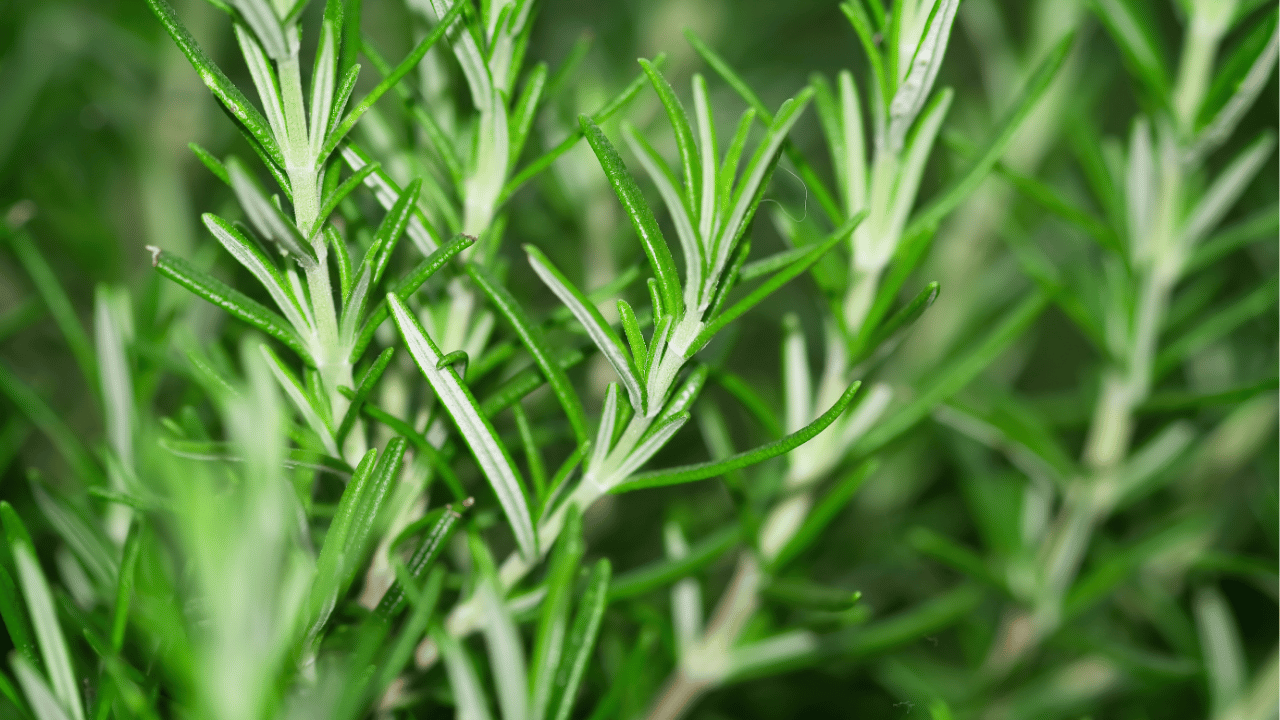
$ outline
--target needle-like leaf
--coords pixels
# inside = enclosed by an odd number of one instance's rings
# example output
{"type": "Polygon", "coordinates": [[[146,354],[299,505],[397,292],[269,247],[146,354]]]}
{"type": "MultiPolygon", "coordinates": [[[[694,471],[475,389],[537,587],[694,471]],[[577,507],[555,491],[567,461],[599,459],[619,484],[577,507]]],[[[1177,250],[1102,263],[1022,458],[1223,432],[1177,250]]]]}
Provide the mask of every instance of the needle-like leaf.
{"type": "MultiPolygon", "coordinates": [[[[436,272],[455,256],[475,242],[475,238],[464,235],[457,235],[447,244],[438,248],[411,270],[393,289],[393,293],[402,300],[406,301],[436,272]]],[[[354,364],[362,357],[376,330],[389,316],[387,303],[383,299],[368,315],[353,346],[351,360],[354,364]]]]}
{"type": "Polygon", "coordinates": [[[841,241],[845,240],[866,214],[865,210],[848,220],[819,244],[812,247],[788,266],[779,271],[745,297],[727,308],[705,326],[691,347],[695,351],[703,347],[725,326],[745,313],[788,282],[804,272],[841,241]]]}
{"type": "Polygon", "coordinates": [[[357,170],[324,199],[318,218],[318,222],[323,223],[344,199],[349,196],[352,191],[361,184],[366,182],[369,175],[380,170],[381,166],[376,162],[370,162],[357,170]]]}
{"type": "Polygon", "coordinates": [[[455,19],[469,6],[468,2],[458,1],[442,16],[432,31],[419,42],[404,60],[365,97],[353,107],[329,135],[317,157],[321,162],[329,156],[361,117],[389,90],[399,83],[401,79],[414,69],[434,44],[444,37],[455,19]]]}
{"type": "Polygon", "coordinates": [[[538,366],[564,410],[578,443],[585,441],[588,436],[586,416],[579,398],[563,369],[556,363],[546,345],[540,328],[532,323],[520,305],[507,289],[495,281],[479,265],[467,264],[466,272],[488,297],[500,314],[507,319],[538,366]]]}
{"type": "Polygon", "coordinates": [[[204,299],[283,343],[310,364],[314,362],[305,346],[286,320],[278,314],[254,300],[198,269],[182,258],[163,251],[159,248],[147,246],[152,255],[153,266],[160,273],[204,299]]]}
{"type": "Polygon", "coordinates": [[[698,149],[694,142],[692,129],[687,114],[670,84],[658,69],[642,58],[639,62],[663,105],[674,133],[683,171],[684,189],[682,193],[685,208],[691,213],[701,206],[700,191],[701,172],[698,149]]]}
{"type": "Polygon", "coordinates": [[[172,6],[165,0],[147,0],[151,9],[175,43],[195,68],[205,85],[218,99],[231,115],[242,124],[252,138],[277,165],[284,166],[284,159],[274,137],[269,124],[252,104],[205,53],[179,19],[172,6]]]}
{"type": "Polygon", "coordinates": [[[583,114],[579,120],[583,132],[641,241],[656,277],[662,289],[664,310],[678,319],[683,313],[682,296],[678,273],[666,242],[648,205],[628,170],[612,144],[592,119],[583,114]]]}
{"type": "Polygon", "coordinates": [[[387,301],[395,321],[415,361],[455,423],[494,491],[507,518],[521,552],[528,559],[536,558],[538,554],[536,535],[518,471],[505,446],[498,438],[492,426],[482,414],[474,398],[452,367],[438,368],[437,364],[443,356],[423,330],[417,319],[396,295],[388,294],[387,301]]]}
{"type": "Polygon", "coordinates": [[[564,656],[555,678],[550,706],[555,710],[546,716],[550,720],[567,720],[573,708],[581,681],[593,650],[608,599],[608,591],[611,575],[611,565],[608,559],[601,558],[595,565],[588,580],[587,589],[579,605],[565,645],[564,656]]]}
{"type": "Polygon", "coordinates": [[[530,264],[541,279],[573,314],[582,325],[601,352],[614,368],[627,388],[632,407],[641,412],[645,407],[644,385],[640,382],[639,371],[626,348],[592,302],[565,277],[538,248],[531,245],[524,245],[530,264]]]}
{"type": "Polygon", "coordinates": [[[312,267],[317,260],[315,251],[299,229],[281,210],[276,204],[270,201],[257,181],[235,157],[226,159],[225,166],[238,200],[256,231],[269,240],[278,244],[296,258],[303,267],[312,267]]]}
{"type": "Polygon", "coordinates": [[[331,428],[325,421],[322,414],[313,403],[312,396],[290,370],[268,345],[262,343],[260,350],[273,374],[308,425],[317,435],[328,454],[337,457],[341,455],[339,451],[331,428]]]}
{"type": "Polygon", "coordinates": [[[756,464],[785,453],[803,444],[818,434],[838,418],[852,402],[861,383],[853,382],[834,405],[807,426],[784,437],[751,450],[740,453],[720,461],[701,463],[638,474],[615,488],[610,492],[618,493],[647,488],[686,483],[713,477],[756,464]]]}
{"type": "MultiPolygon", "coordinates": [[[[406,563],[410,577],[416,580],[430,570],[445,548],[456,529],[468,504],[465,500],[457,507],[448,505],[429,515],[428,530],[417,548],[406,563]]],[[[378,614],[386,618],[394,618],[405,605],[405,589],[398,580],[383,596],[376,609],[378,614]]]]}
{"type": "Polygon", "coordinates": [[[8,502],[0,504],[0,514],[27,609],[30,615],[43,662],[51,682],[53,694],[62,710],[73,720],[84,720],[84,710],[66,641],[59,624],[51,590],[35,556],[35,549],[25,528],[8,502]]]}
{"type": "Polygon", "coordinates": [[[573,584],[585,547],[581,536],[582,530],[581,510],[572,505],[567,512],[564,526],[550,562],[547,577],[547,593],[542,605],[531,665],[530,688],[530,707],[532,720],[545,720],[548,711],[558,670],[563,661],[566,637],[569,627],[569,612],[572,598],[573,584]]]}

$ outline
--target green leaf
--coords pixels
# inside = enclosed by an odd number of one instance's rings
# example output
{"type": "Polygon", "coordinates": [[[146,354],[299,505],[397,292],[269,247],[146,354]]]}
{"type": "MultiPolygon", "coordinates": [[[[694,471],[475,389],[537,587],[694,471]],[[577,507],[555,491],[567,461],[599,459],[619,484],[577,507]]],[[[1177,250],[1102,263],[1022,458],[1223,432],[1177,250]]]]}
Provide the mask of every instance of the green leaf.
{"type": "Polygon", "coordinates": [[[562,662],[556,673],[549,707],[554,708],[554,712],[546,716],[551,720],[567,720],[575,703],[579,687],[595,644],[607,601],[612,567],[608,559],[602,558],[593,566],[587,585],[586,591],[580,602],[567,638],[562,662]]]}
{"type": "Polygon", "coordinates": [[[578,70],[591,48],[595,36],[590,31],[584,31],[577,37],[567,53],[546,84],[545,94],[550,98],[555,98],[564,87],[569,78],[578,70]]]}
{"type": "Polygon", "coordinates": [[[1276,12],[1270,12],[1264,22],[1256,24],[1234,52],[1224,61],[1216,72],[1198,113],[1196,125],[1199,135],[1193,151],[1199,155],[1224,142],[1230,135],[1246,112],[1254,103],[1275,68],[1279,43],[1276,12]]]}
{"type": "Polygon", "coordinates": [[[963,584],[890,617],[864,626],[855,626],[824,640],[825,652],[852,659],[875,657],[893,648],[931,635],[961,620],[973,612],[983,598],[983,593],[975,585],[963,584]]]}
{"type": "MultiPolygon", "coordinates": [[[[439,249],[442,243],[423,212],[415,204],[412,208],[412,215],[405,231],[418,249],[424,255],[429,255],[439,249]]],[[[386,210],[390,210],[400,198],[402,193],[397,183],[381,168],[370,173],[365,180],[365,185],[371,189],[380,205],[386,210]]],[[[359,170],[372,161],[358,146],[351,142],[346,142],[342,150],[343,159],[353,171],[359,170]]]]}
{"type": "Polygon", "coordinates": [[[310,428],[314,431],[328,454],[339,458],[341,455],[333,435],[333,429],[326,420],[323,412],[316,407],[312,395],[268,345],[262,343],[259,348],[271,372],[310,428]]]}
{"type": "MultiPolygon", "coordinates": [[[[690,30],[686,28],[685,36],[695,50],[743,99],[754,113],[744,115],[738,129],[744,136],[750,125],[749,116],[759,120],[767,127],[772,126],[775,120],[774,116],[740,76],[717,54],[690,30]]],[[[795,167],[801,179],[832,222],[837,224],[842,216],[839,207],[821,179],[813,170],[805,158],[790,141],[784,139],[783,148],[788,158],[795,167]]],[[[727,188],[732,179],[732,170],[726,175],[723,166],[720,174],[722,187],[727,188]]],[[[732,150],[726,158],[726,165],[730,165],[727,161],[732,155],[732,150]]]]}
{"type": "Polygon", "coordinates": [[[54,691],[49,688],[45,681],[24,657],[16,655],[10,659],[18,681],[37,720],[75,720],[75,716],[70,714],[54,691]]]}
{"type": "MultiPolygon", "coordinates": [[[[545,464],[533,433],[533,429],[528,417],[521,403],[517,402],[511,406],[531,479],[534,487],[534,495],[539,505],[546,499],[547,484],[545,464]]],[[[535,512],[535,517],[540,516],[535,512]]]]}
{"type": "Polygon", "coordinates": [[[217,178],[230,188],[231,185],[230,179],[225,167],[219,159],[211,153],[195,142],[189,142],[188,147],[201,163],[217,178]]]}
{"type": "MultiPolygon", "coordinates": [[[[1006,118],[998,127],[998,131],[971,166],[913,217],[902,236],[908,237],[925,232],[940,221],[975,190],[998,160],[1002,158],[1024,120],[1038,104],[1040,99],[1049,88],[1063,64],[1074,39],[1074,34],[1069,34],[1058,42],[1036,69],[1017,98],[1011,105],[1011,110],[1006,118]]],[[[1110,2],[1119,2],[1122,0],[1104,0],[1110,2]]]]}
{"type": "Polygon", "coordinates": [[[700,288],[706,264],[704,244],[709,238],[699,235],[686,198],[678,188],[676,179],[659,153],[629,124],[623,124],[624,137],[632,151],[651,178],[666,206],[676,231],[685,260],[686,276],[686,288],[700,288]]]}
{"type": "Polygon", "coordinates": [[[1183,411],[1215,406],[1236,406],[1264,393],[1276,390],[1280,384],[1280,380],[1275,376],[1224,390],[1205,393],[1174,391],[1153,393],[1137,410],[1141,413],[1162,413],[1183,411]]]}
{"type": "Polygon", "coordinates": [[[83,706],[65,638],[59,624],[51,591],[36,558],[34,548],[24,526],[8,504],[4,503],[0,508],[0,513],[22,591],[40,649],[44,666],[47,670],[58,706],[73,720],[84,720],[83,706]]]}
{"type": "Polygon", "coordinates": [[[128,618],[128,613],[134,585],[134,575],[141,548],[141,525],[135,521],[131,526],[125,541],[122,560],[120,565],[111,632],[111,647],[117,654],[122,650],[128,618]]]}
{"type": "Polygon", "coordinates": [[[748,281],[777,271],[788,266],[811,251],[813,247],[807,246],[796,247],[744,264],[740,271],[739,276],[742,281],[748,281]]]}
{"type": "Polygon", "coordinates": [[[601,415],[595,440],[592,444],[591,452],[585,468],[591,471],[598,471],[602,466],[612,448],[615,435],[615,427],[618,421],[620,411],[618,399],[618,383],[610,383],[606,389],[602,406],[601,415]]]}
{"type": "MultiPolygon", "coordinates": [[[[337,53],[341,30],[341,5],[333,2],[326,3],[326,16],[321,26],[321,34],[315,57],[314,67],[311,80],[312,84],[311,98],[308,116],[310,120],[308,146],[312,155],[316,156],[323,143],[329,128],[328,120],[332,116],[338,60],[337,53]],[[339,11],[337,17],[333,17],[329,7],[336,7],[339,11]]],[[[321,214],[318,221],[322,223],[325,216],[321,214]]]]}
{"type": "Polygon", "coordinates": [[[1168,104],[1169,84],[1165,61],[1153,34],[1154,23],[1147,18],[1141,16],[1131,0],[1092,0],[1093,9],[1118,46],[1130,69],[1155,97],[1156,102],[1168,104]]]}
{"type": "Polygon", "coordinates": [[[340,595],[352,581],[358,572],[370,546],[370,539],[376,532],[381,532],[388,519],[381,516],[392,488],[399,478],[400,470],[407,443],[405,439],[397,436],[390,440],[371,472],[367,482],[368,488],[356,498],[356,506],[350,520],[349,530],[341,553],[343,559],[339,590],[340,595]]]}
{"type": "Polygon", "coordinates": [[[1183,547],[1201,541],[1209,531],[1209,519],[1203,515],[1193,515],[1145,532],[1145,536],[1118,548],[1113,548],[1108,555],[1094,560],[1086,566],[1063,600],[1063,620],[1068,621],[1076,617],[1106,597],[1119,585],[1132,579],[1137,569],[1158,555],[1169,552],[1171,548],[1183,547]]]}
{"type": "Polygon", "coordinates": [[[773,579],[761,588],[761,594],[764,598],[777,602],[797,607],[837,612],[845,611],[853,607],[860,599],[863,594],[859,591],[851,591],[834,588],[799,579],[773,579]]]}
{"type": "Polygon", "coordinates": [[[680,155],[684,178],[684,206],[691,211],[699,207],[701,203],[700,188],[701,172],[698,149],[694,142],[692,129],[687,114],[670,84],[662,74],[648,60],[640,59],[639,63],[648,77],[666,112],[674,134],[680,155]]]}
{"type": "Polygon", "coordinates": [[[1225,336],[1268,311],[1277,301],[1278,281],[1274,277],[1245,296],[1214,312],[1159,352],[1153,365],[1153,379],[1157,380],[1182,363],[1186,358],[1225,336]]]}
{"type": "Polygon", "coordinates": [[[441,653],[458,716],[467,720],[491,720],[492,718],[485,695],[467,650],[459,641],[441,627],[433,625],[430,636],[441,653]]]}
{"type": "Polygon", "coordinates": [[[854,381],[833,406],[805,427],[780,439],[716,462],[708,462],[639,474],[613,489],[612,494],[647,488],[686,483],[713,477],[756,464],[785,453],[803,444],[818,434],[838,418],[851,403],[861,385],[860,381],[854,381]]]}
{"type": "Polygon", "coordinates": [[[1243,641],[1239,628],[1227,600],[1216,587],[1207,586],[1197,590],[1192,601],[1201,648],[1203,666],[1209,688],[1213,717],[1226,716],[1228,711],[1245,692],[1248,670],[1243,641]]]}
{"type": "MultiPolygon", "coordinates": [[[[447,244],[438,248],[416,266],[391,291],[402,301],[406,301],[436,272],[455,256],[474,243],[476,238],[464,235],[457,235],[447,244]]],[[[385,300],[381,300],[370,313],[354,343],[350,359],[353,364],[362,357],[378,327],[389,317],[389,310],[385,300]]]]}
{"type": "MultiPolygon", "coordinates": [[[[454,3],[435,26],[414,48],[404,60],[367,95],[351,109],[329,135],[317,157],[320,162],[329,156],[361,117],[389,90],[395,86],[416,67],[434,44],[443,38],[455,19],[470,3],[458,1],[454,3]]],[[[161,0],[148,0],[156,3],[161,0]]]]}
{"type": "Polygon", "coordinates": [[[934,412],[935,419],[956,429],[972,438],[1006,454],[1012,464],[1032,478],[1044,478],[1062,486],[1079,471],[1058,439],[1035,413],[1017,401],[1013,395],[994,390],[988,394],[995,396],[975,406],[953,400],[939,406],[934,412]]]}
{"type": "Polygon", "coordinates": [[[92,343],[80,322],[69,297],[55,274],[26,231],[20,229],[9,234],[7,224],[0,222],[0,234],[8,234],[8,244],[30,278],[45,306],[49,311],[67,343],[87,382],[93,385],[97,377],[96,361],[92,343]]]}
{"type": "Polygon", "coordinates": [[[35,636],[24,606],[18,596],[18,591],[9,572],[0,564],[0,618],[2,618],[14,648],[20,654],[34,667],[40,667],[35,636]]]}
{"type": "Polygon", "coordinates": [[[714,533],[689,548],[686,554],[678,558],[667,558],[624,573],[611,585],[609,596],[610,602],[638,596],[669,585],[679,579],[693,574],[714,562],[738,544],[742,535],[741,527],[735,524],[714,533]]]}
{"type": "Polygon", "coordinates": [[[741,179],[735,188],[729,204],[729,211],[710,248],[708,283],[717,276],[745,232],[762,197],[766,176],[771,173],[778,159],[778,151],[794,123],[798,120],[814,93],[813,89],[807,87],[795,97],[787,100],[779,108],[751,159],[743,170],[741,179]]]}
{"type": "Polygon", "coordinates": [[[308,335],[312,326],[305,313],[302,305],[276,266],[259,250],[258,246],[232,225],[218,216],[207,213],[202,216],[204,224],[229,253],[261,282],[277,306],[297,332],[308,335]]]}
{"type": "Polygon", "coordinates": [[[1184,273],[1188,275],[1213,264],[1244,246],[1263,240],[1269,240],[1275,237],[1280,229],[1280,216],[1273,206],[1257,212],[1207,238],[1196,247],[1184,265],[1184,273]]]}
{"type": "Polygon", "coordinates": [[[681,413],[689,412],[700,394],[710,375],[710,366],[699,364],[696,368],[689,372],[681,386],[672,394],[666,405],[658,415],[655,424],[660,424],[681,413]]]}
{"type": "Polygon", "coordinates": [[[1187,217],[1183,230],[1183,242],[1190,246],[1197,243],[1214,228],[1234,205],[1263,164],[1274,156],[1275,139],[1270,133],[1264,133],[1236,156],[1217,176],[1187,217]]]}
{"type": "Polygon", "coordinates": [[[375,287],[380,282],[390,257],[409,222],[411,208],[415,207],[422,183],[420,178],[409,183],[386,214],[374,233],[373,247],[379,248],[378,254],[373,260],[372,267],[373,273],[371,286],[375,287]]]}
{"type": "Polygon", "coordinates": [[[950,397],[963,388],[1025,331],[1044,309],[1049,300],[1044,293],[1038,291],[1031,294],[1004,316],[982,340],[974,344],[972,348],[933,374],[932,379],[921,387],[912,401],[886,417],[862,437],[850,451],[854,457],[864,457],[890,443],[928,415],[938,403],[950,397]]]}
{"type": "Polygon", "coordinates": [[[548,69],[546,63],[539,61],[528,74],[521,92],[514,105],[509,120],[510,161],[512,165],[518,160],[535,118],[539,103],[547,83],[548,69]]]}
{"type": "MultiPolygon", "coordinates": [[[[635,314],[629,303],[622,299],[618,299],[617,306],[621,324],[624,330],[634,363],[640,371],[640,377],[641,383],[645,381],[646,362],[648,351],[635,314]]],[[[658,334],[655,332],[655,340],[658,334]]]]}
{"type": "MultiPolygon", "coordinates": [[[[334,254],[334,263],[337,267],[339,278],[340,301],[344,305],[348,302],[352,287],[352,264],[345,240],[333,224],[325,224],[322,231],[327,245],[334,254]]],[[[335,177],[337,172],[335,167],[332,171],[335,177]]]]}
{"type": "Polygon", "coordinates": [[[751,240],[747,239],[739,243],[733,255],[730,260],[727,268],[718,282],[718,286],[710,304],[707,308],[705,317],[716,317],[721,311],[722,306],[729,294],[739,282],[741,272],[746,259],[750,255],[751,245],[751,240]]]}
{"type": "MultiPolygon", "coordinates": [[[[456,530],[462,516],[469,504],[464,501],[457,510],[452,504],[441,508],[439,514],[429,525],[429,530],[406,563],[410,577],[416,580],[432,568],[456,530]]],[[[405,587],[397,580],[384,594],[376,609],[377,614],[388,619],[394,618],[403,607],[405,600],[405,587]]]]}
{"type": "Polygon", "coordinates": [[[240,23],[236,23],[233,27],[234,33],[268,121],[278,142],[282,142],[287,146],[292,144],[286,124],[281,96],[279,81],[271,59],[250,30],[240,23]]]}
{"type": "Polygon", "coordinates": [[[714,118],[705,80],[701,74],[694,74],[692,83],[695,111],[698,126],[701,173],[701,190],[700,205],[690,210],[696,210],[699,218],[699,237],[711,237],[717,204],[716,194],[718,165],[718,152],[714,118]]]}
{"type": "Polygon", "coordinates": [[[727,215],[729,204],[732,198],[732,189],[737,176],[737,170],[747,142],[752,124],[756,117],[756,111],[752,108],[748,108],[742,115],[717,173],[716,188],[717,201],[716,214],[719,218],[727,215]]]}
{"type": "Polygon", "coordinates": [[[171,5],[165,0],[147,0],[148,4],[167,32],[195,69],[208,89],[213,93],[232,116],[240,123],[275,164],[284,166],[284,159],[267,122],[252,104],[205,53],[179,19],[171,5]]]}
{"type": "Polygon", "coordinates": [[[471,393],[451,367],[437,368],[441,353],[422,329],[417,319],[397,296],[388,293],[387,301],[395,321],[416,363],[451,416],[494,491],[511,526],[521,553],[530,560],[538,557],[537,538],[519,474],[506,448],[498,438],[492,426],[484,416],[471,393]]]}
{"type": "Polygon", "coordinates": [[[1003,582],[988,566],[985,560],[975,551],[945,536],[925,527],[915,527],[907,534],[907,541],[916,551],[931,557],[972,579],[978,580],[1001,589],[1005,587],[1003,582]]]}
{"type": "Polygon", "coordinates": [[[682,295],[678,273],[665,239],[660,231],[651,210],[615,148],[592,119],[582,114],[579,121],[583,132],[640,239],[653,270],[662,289],[664,313],[679,318],[683,313],[682,295]]]}
{"type": "MultiPolygon", "coordinates": [[[[525,183],[545,170],[558,158],[573,147],[584,135],[582,128],[576,128],[559,144],[528,164],[504,185],[498,200],[499,204],[503,203],[525,183]]],[[[642,72],[615,97],[590,116],[592,121],[598,124],[603,123],[634,98],[642,89],[647,78],[642,72]]],[[[653,67],[661,67],[665,62],[666,54],[659,54],[652,62],[653,67]]]]}
{"type": "MultiPolygon", "coordinates": [[[[277,204],[268,199],[264,191],[257,181],[235,157],[229,157],[225,164],[237,199],[257,232],[286,250],[305,268],[313,267],[318,260],[314,249],[301,230],[283,212],[277,204]]],[[[306,228],[307,234],[314,234],[316,228],[306,228]]]]}
{"type": "Polygon", "coordinates": [[[192,265],[183,258],[167,253],[156,247],[147,246],[151,253],[153,267],[160,273],[207,301],[283,343],[309,364],[315,364],[310,353],[286,320],[278,314],[192,265]]]}
{"type": "Polygon", "coordinates": [[[618,373],[627,389],[632,407],[642,413],[646,407],[644,390],[639,371],[626,348],[592,302],[558,270],[540,250],[532,245],[524,245],[530,264],[539,277],[571,312],[587,332],[593,342],[618,373]]]}
{"type": "Polygon", "coordinates": [[[409,619],[401,626],[395,643],[385,658],[379,662],[380,668],[373,696],[377,697],[385,693],[397,676],[403,672],[413,655],[415,647],[421,640],[436,609],[444,582],[446,572],[443,567],[433,567],[418,597],[419,602],[415,605],[409,619]]]}
{"type": "Polygon", "coordinates": [[[903,75],[902,81],[896,89],[887,107],[888,124],[887,133],[888,147],[895,152],[900,147],[917,116],[924,107],[942,63],[960,0],[941,0],[936,3],[932,3],[929,18],[911,60],[911,66],[903,75]]]}
{"type": "Polygon", "coordinates": [[[770,567],[774,573],[779,571],[817,540],[820,535],[848,503],[859,488],[877,470],[877,462],[869,461],[861,464],[837,482],[834,487],[823,496],[808,514],[801,526],[771,561],[770,567]]]}
{"type": "Polygon", "coordinates": [[[590,451],[592,444],[589,440],[577,446],[574,450],[563,462],[549,481],[546,493],[539,509],[539,517],[544,516],[551,505],[557,498],[560,490],[569,476],[581,462],[583,457],[590,451]]]}
{"type": "MultiPolygon", "coordinates": [[[[281,18],[277,14],[277,10],[269,0],[228,0],[228,2],[238,10],[240,18],[246,22],[256,36],[260,38],[266,43],[272,59],[278,62],[286,59],[289,55],[289,44],[285,36],[285,29],[281,18]]],[[[305,0],[301,0],[293,5],[300,10],[305,4],[305,0]]]]}
{"type": "Polygon", "coordinates": [[[359,185],[366,182],[369,175],[381,169],[380,164],[375,161],[365,165],[354,172],[324,199],[317,221],[321,225],[344,199],[348,197],[359,185]]]}
{"type": "Polygon", "coordinates": [[[691,346],[693,353],[702,348],[721,330],[730,322],[738,318],[784,285],[810,268],[825,254],[846,238],[867,215],[864,211],[850,218],[820,243],[808,248],[806,253],[797,258],[788,266],[776,273],[746,296],[727,308],[705,326],[691,346]]]}
{"type": "Polygon", "coordinates": [[[782,426],[778,421],[776,414],[766,401],[761,397],[748,381],[738,375],[724,369],[716,369],[713,376],[720,385],[740,402],[744,407],[768,433],[772,437],[778,437],[784,434],[782,426]]]}
{"type": "Polygon", "coordinates": [[[7,397],[20,414],[32,422],[55,446],[81,482],[90,483],[100,478],[102,474],[77,434],[69,427],[58,413],[46,403],[43,397],[17,376],[6,362],[0,359],[0,395],[7,397]]]}
{"type": "Polygon", "coordinates": [[[465,270],[479,288],[485,293],[498,311],[511,325],[543,374],[565,412],[576,439],[579,444],[588,438],[586,415],[579,398],[564,371],[553,358],[547,346],[540,328],[532,323],[519,303],[509,291],[493,279],[479,265],[468,263],[465,270]]]}
{"type": "Polygon", "coordinates": [[[940,290],[939,283],[935,281],[929,283],[909,302],[885,322],[879,325],[868,337],[864,345],[861,341],[862,335],[860,334],[854,348],[850,365],[855,366],[864,359],[874,353],[898,333],[912,327],[937,298],[940,290]]]}
{"type": "Polygon", "coordinates": [[[673,435],[686,424],[690,417],[690,413],[684,412],[670,417],[661,422],[654,422],[643,438],[627,455],[621,463],[613,472],[614,483],[625,482],[629,478],[668,442],[673,435]]]}
{"type": "Polygon", "coordinates": [[[732,68],[726,61],[716,53],[690,29],[686,28],[684,32],[686,39],[694,49],[704,60],[714,70],[737,92],[766,124],[771,124],[772,116],[768,109],[750,87],[732,68]]]}
{"type": "Polygon", "coordinates": [[[1126,257],[1126,251],[1117,235],[1102,221],[1093,216],[1090,212],[1077,206],[1053,188],[1033,178],[1018,173],[999,163],[996,170],[1021,193],[1045,209],[1074,226],[1096,241],[1104,249],[1121,257],[1126,257]]]}
{"type": "Polygon", "coordinates": [[[380,379],[394,355],[395,347],[389,347],[382,351],[362,376],[358,383],[350,404],[335,434],[335,441],[340,447],[348,434],[354,426],[355,420],[359,415],[360,405],[380,379]]]}
{"type": "MultiPolygon", "coordinates": [[[[888,107],[891,93],[896,85],[896,78],[891,78],[887,75],[883,57],[877,45],[877,32],[860,0],[841,3],[840,8],[850,22],[867,57],[875,83],[881,94],[879,104],[883,107],[888,107]]],[[[873,0],[872,7],[879,7],[879,0],[873,0]]],[[[896,52],[896,48],[889,48],[890,53],[896,52]]]]}
{"type": "Polygon", "coordinates": [[[566,514],[566,519],[547,571],[546,592],[538,625],[531,663],[531,716],[533,720],[542,720],[546,718],[554,689],[557,672],[563,662],[566,638],[569,628],[569,612],[572,599],[573,585],[585,548],[582,538],[582,522],[580,509],[572,504],[566,514]]]}
{"type": "MultiPolygon", "coordinates": [[[[486,417],[492,417],[542,386],[545,382],[540,372],[533,369],[529,369],[519,373],[501,385],[481,401],[481,410],[486,417]]],[[[571,350],[559,356],[558,363],[562,369],[572,368],[585,358],[581,351],[571,350]]]]}
{"type": "MultiPolygon", "coordinates": [[[[423,455],[438,473],[457,501],[464,502],[468,499],[468,495],[456,474],[452,469],[444,453],[429,442],[422,434],[418,432],[408,423],[392,415],[371,402],[367,401],[361,404],[361,412],[374,421],[382,424],[413,444],[416,450],[423,455]]],[[[353,393],[347,397],[355,397],[353,393]]]]}
{"type": "Polygon", "coordinates": [[[119,565],[116,547],[106,536],[97,521],[83,510],[74,506],[60,495],[55,495],[39,473],[33,470],[29,472],[32,482],[31,491],[37,505],[52,527],[88,573],[89,577],[95,584],[95,589],[102,594],[114,587],[119,571],[119,565]]]}
{"type": "MultiPolygon", "coordinates": [[[[480,584],[476,592],[483,616],[481,628],[485,638],[490,671],[493,679],[503,720],[527,720],[529,680],[520,635],[511,612],[499,591],[499,585],[491,558],[486,558],[484,563],[475,563],[482,568],[480,584]]],[[[478,540],[472,545],[484,549],[484,543],[478,540]]]]}

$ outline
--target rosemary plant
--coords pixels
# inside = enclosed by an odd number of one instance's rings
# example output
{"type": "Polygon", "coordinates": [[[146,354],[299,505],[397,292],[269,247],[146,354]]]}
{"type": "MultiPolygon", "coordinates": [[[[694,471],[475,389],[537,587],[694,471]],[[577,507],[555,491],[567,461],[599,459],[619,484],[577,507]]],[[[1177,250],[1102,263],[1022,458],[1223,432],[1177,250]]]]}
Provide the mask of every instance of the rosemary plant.
{"type": "Polygon", "coordinates": [[[1276,718],[1276,570],[1276,7],[1258,0],[1036,0],[847,0],[842,3],[570,4],[530,0],[205,0],[147,0],[147,8],[68,2],[0,7],[0,194],[0,651],[0,717],[41,720],[455,717],[512,720],[700,717],[1276,718]]]}

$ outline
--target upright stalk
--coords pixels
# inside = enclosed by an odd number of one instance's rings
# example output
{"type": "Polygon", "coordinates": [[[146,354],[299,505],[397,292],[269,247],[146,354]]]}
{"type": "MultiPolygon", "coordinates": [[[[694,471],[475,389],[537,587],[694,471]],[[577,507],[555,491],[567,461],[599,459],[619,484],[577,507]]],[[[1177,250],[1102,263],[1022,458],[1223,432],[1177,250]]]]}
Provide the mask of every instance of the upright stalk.
{"type": "MultiPolygon", "coordinates": [[[[1150,394],[1160,330],[1186,259],[1187,242],[1183,235],[1184,188],[1195,161],[1192,151],[1194,114],[1204,100],[1209,69],[1234,8],[1234,2],[1195,2],[1174,91],[1174,116],[1157,121],[1155,161],[1149,171],[1156,174],[1150,220],[1134,223],[1131,218],[1130,256],[1136,301],[1130,313],[1108,321],[1122,323],[1123,346],[1112,349],[1116,357],[1113,366],[1105,370],[1082,453],[1083,473],[1070,481],[1057,515],[1039,548],[1041,575],[1029,607],[1009,612],[986,661],[987,671],[999,678],[1014,668],[1061,624],[1064,599],[1075,581],[1096,527],[1112,512],[1120,494],[1121,472],[1130,457],[1137,410],[1150,394]]],[[[1141,194],[1130,186],[1129,203],[1142,203],[1141,194]]],[[[1150,177],[1130,177],[1131,184],[1151,181],[1150,177]]],[[[1144,144],[1135,142],[1129,152],[1140,153],[1144,144]]],[[[1134,136],[1147,133],[1146,125],[1140,125],[1134,136]]],[[[1123,288],[1112,288],[1112,294],[1123,294],[1123,288]]]]}
{"type": "MultiPolygon", "coordinates": [[[[285,159],[285,170],[289,178],[296,226],[307,234],[317,260],[304,266],[310,304],[315,322],[315,360],[330,408],[330,418],[341,419],[351,403],[337,388],[353,386],[352,367],[349,356],[349,349],[342,347],[327,260],[328,247],[318,225],[322,199],[319,178],[321,163],[314,155],[310,143],[298,53],[296,49],[291,55],[277,63],[285,127],[282,149],[285,159]]],[[[348,462],[357,462],[363,453],[363,443],[356,441],[349,452],[343,449],[348,462]]],[[[323,118],[312,118],[311,122],[325,122],[323,118]]]]}

